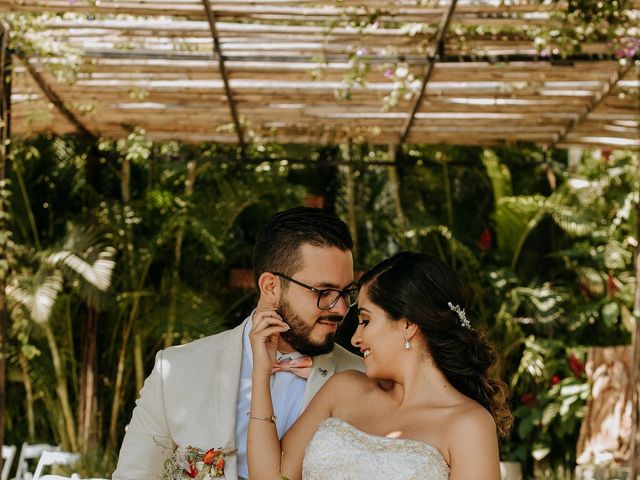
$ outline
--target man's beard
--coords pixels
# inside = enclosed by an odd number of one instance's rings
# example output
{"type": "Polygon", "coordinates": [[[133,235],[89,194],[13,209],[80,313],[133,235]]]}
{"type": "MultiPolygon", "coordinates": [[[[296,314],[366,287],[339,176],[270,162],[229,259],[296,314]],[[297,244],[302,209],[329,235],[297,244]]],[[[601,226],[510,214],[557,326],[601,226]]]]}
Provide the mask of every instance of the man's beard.
{"type": "MultiPolygon", "coordinates": [[[[282,299],[277,309],[278,312],[285,322],[290,326],[290,330],[280,333],[280,337],[296,351],[304,355],[313,356],[321,355],[331,352],[334,346],[334,342],[335,332],[330,332],[322,342],[315,342],[310,338],[311,332],[315,324],[307,325],[293,310],[288,301],[282,299]]],[[[339,324],[343,319],[340,315],[324,315],[317,320],[334,321],[339,324]]]]}

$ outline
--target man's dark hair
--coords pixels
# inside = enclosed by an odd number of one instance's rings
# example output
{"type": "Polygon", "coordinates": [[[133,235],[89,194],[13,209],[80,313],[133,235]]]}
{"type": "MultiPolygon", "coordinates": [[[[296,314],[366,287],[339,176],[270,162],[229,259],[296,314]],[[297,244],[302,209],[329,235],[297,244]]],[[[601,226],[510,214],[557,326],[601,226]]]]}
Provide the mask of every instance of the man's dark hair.
{"type": "Polygon", "coordinates": [[[302,261],[300,249],[303,244],[308,244],[319,247],[335,247],[344,251],[349,251],[353,249],[353,241],[347,225],[337,217],[322,209],[305,207],[296,207],[276,213],[266,224],[259,234],[254,248],[253,259],[254,276],[257,285],[259,277],[265,272],[278,272],[291,276],[302,268],[302,261]]]}

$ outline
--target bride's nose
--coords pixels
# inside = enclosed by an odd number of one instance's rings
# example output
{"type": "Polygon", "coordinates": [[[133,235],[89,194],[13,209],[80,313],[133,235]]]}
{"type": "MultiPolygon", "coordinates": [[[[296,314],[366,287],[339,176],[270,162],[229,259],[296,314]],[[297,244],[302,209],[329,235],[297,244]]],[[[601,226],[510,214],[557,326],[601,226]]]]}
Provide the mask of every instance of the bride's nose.
{"type": "Polygon", "coordinates": [[[360,328],[359,326],[351,339],[351,344],[355,347],[359,347],[359,346],[361,342],[360,328]]]}

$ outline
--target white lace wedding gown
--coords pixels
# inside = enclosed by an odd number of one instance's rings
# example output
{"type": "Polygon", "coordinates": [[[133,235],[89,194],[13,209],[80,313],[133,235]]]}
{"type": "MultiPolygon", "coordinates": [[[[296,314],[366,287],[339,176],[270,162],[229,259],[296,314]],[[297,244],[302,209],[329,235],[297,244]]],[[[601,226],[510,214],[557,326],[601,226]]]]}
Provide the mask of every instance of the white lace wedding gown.
{"type": "Polygon", "coordinates": [[[450,469],[442,455],[436,448],[417,440],[387,438],[365,433],[340,418],[328,418],[322,422],[305,451],[302,476],[304,480],[448,480],[450,469]]]}

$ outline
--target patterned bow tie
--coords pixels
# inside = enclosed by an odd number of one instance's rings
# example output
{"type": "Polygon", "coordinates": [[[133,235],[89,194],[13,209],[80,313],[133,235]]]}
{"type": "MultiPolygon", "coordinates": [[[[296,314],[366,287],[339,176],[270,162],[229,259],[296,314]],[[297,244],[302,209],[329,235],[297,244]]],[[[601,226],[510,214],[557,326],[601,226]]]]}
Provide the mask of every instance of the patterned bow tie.
{"type": "Polygon", "coordinates": [[[290,372],[302,378],[307,379],[311,373],[313,360],[308,355],[294,359],[284,359],[276,362],[272,370],[272,373],[281,372],[290,372]]]}

